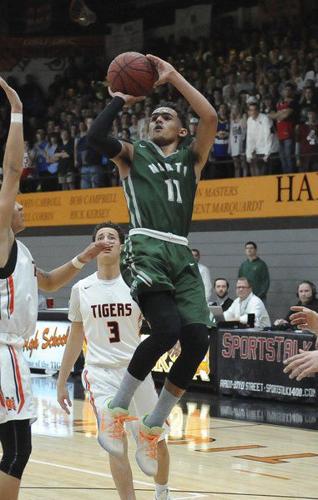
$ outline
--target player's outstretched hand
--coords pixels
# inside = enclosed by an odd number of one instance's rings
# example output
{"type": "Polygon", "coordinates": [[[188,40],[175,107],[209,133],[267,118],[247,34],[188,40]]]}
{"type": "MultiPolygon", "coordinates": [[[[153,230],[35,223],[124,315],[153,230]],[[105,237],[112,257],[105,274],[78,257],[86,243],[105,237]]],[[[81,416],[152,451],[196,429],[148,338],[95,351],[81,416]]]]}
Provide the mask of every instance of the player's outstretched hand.
{"type": "Polygon", "coordinates": [[[290,316],[290,320],[291,324],[296,325],[302,330],[309,330],[318,335],[318,313],[305,307],[301,306],[291,306],[291,310],[295,312],[290,316]]]}
{"type": "Polygon", "coordinates": [[[164,84],[169,82],[171,78],[172,75],[176,74],[176,69],[169,63],[163,60],[156,56],[149,54],[145,55],[149,60],[155,67],[158,73],[158,80],[155,82],[154,87],[156,87],[164,84]]]}
{"type": "Polygon", "coordinates": [[[11,106],[11,111],[15,113],[21,113],[23,108],[22,103],[16,91],[11,87],[10,87],[4,79],[0,77],[0,87],[2,88],[6,95],[11,106]]]}
{"type": "Polygon", "coordinates": [[[286,366],[283,373],[289,373],[289,378],[292,379],[296,378],[297,381],[299,381],[306,377],[318,372],[318,351],[308,351],[300,350],[298,354],[287,359],[283,362],[286,366]]]}
{"type": "Polygon", "coordinates": [[[57,400],[63,410],[70,416],[70,412],[69,408],[72,407],[72,403],[69,397],[69,394],[66,386],[61,386],[57,385],[57,400]]]}
{"type": "Polygon", "coordinates": [[[144,100],[145,98],[145,96],[141,96],[137,97],[128,95],[121,92],[113,92],[110,87],[108,87],[108,91],[111,96],[112,97],[113,97],[117,96],[122,98],[127,106],[131,106],[135,104],[144,100]]]}
{"type": "Polygon", "coordinates": [[[80,262],[85,263],[85,264],[96,258],[98,254],[102,252],[103,251],[108,251],[111,249],[110,244],[104,241],[94,241],[88,246],[79,254],[77,256],[80,262]]]}

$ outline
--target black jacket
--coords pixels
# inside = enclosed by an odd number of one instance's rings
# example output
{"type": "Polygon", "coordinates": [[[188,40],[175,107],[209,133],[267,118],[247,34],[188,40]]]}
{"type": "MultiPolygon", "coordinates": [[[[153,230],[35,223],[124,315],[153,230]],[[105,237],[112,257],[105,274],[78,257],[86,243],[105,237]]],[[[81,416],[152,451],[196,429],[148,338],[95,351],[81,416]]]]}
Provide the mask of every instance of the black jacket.
{"type": "MultiPolygon", "coordinates": [[[[299,306],[303,306],[307,308],[317,312],[318,314],[318,299],[316,298],[314,299],[312,299],[311,302],[310,302],[306,304],[302,304],[299,300],[298,303],[295,305],[299,306]]],[[[293,314],[293,311],[289,311],[285,318],[287,322],[288,321],[289,322],[290,315],[293,314]]]]}
{"type": "MultiPolygon", "coordinates": [[[[227,310],[228,308],[229,310],[229,308],[233,302],[233,300],[232,299],[228,297],[224,303],[222,305],[223,312],[227,310]]],[[[215,306],[219,305],[216,301],[212,303],[210,303],[210,305],[215,306]]]]}

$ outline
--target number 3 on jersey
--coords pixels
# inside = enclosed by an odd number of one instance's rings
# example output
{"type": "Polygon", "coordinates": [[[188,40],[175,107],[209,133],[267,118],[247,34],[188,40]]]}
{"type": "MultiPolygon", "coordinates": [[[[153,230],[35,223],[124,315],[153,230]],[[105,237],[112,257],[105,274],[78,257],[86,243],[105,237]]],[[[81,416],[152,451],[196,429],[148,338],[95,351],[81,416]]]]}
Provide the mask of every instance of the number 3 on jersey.
{"type": "Polygon", "coordinates": [[[116,342],[120,342],[120,335],[118,322],[114,321],[109,321],[111,322],[107,322],[107,325],[109,333],[109,342],[112,343],[116,342]]]}

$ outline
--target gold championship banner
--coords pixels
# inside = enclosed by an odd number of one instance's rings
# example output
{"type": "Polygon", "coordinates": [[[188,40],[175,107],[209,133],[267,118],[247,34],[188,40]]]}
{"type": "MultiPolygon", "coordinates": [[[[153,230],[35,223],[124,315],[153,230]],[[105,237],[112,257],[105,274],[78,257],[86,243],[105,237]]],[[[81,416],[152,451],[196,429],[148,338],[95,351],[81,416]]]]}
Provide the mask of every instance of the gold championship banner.
{"type": "MultiPolygon", "coordinates": [[[[318,172],[298,174],[204,181],[199,183],[195,201],[193,220],[211,220],[309,216],[318,215],[318,172]]],[[[92,225],[108,220],[120,223],[128,223],[128,214],[122,187],[57,192],[21,194],[17,199],[23,204],[25,211],[25,218],[27,227],[83,225],[92,225]]]]}

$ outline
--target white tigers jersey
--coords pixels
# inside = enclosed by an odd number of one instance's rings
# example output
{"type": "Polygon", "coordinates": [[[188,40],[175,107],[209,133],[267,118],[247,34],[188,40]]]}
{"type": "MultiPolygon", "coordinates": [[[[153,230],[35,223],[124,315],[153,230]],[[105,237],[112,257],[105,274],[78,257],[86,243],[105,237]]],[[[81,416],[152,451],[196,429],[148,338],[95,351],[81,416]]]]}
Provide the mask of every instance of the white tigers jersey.
{"type": "Polygon", "coordinates": [[[124,281],[121,275],[112,280],[105,280],[97,278],[97,272],[75,283],[72,289],[69,307],[69,319],[73,322],[82,322],[87,343],[86,364],[107,367],[116,367],[127,366],[140,340],[138,335],[140,327],[141,313],[137,303],[132,299],[129,288],[124,281]]]}
{"type": "Polygon", "coordinates": [[[0,344],[6,344],[20,348],[24,345],[24,340],[31,336],[35,330],[38,311],[38,288],[35,265],[31,254],[27,248],[21,242],[16,240],[12,247],[8,261],[5,267],[0,269],[0,344]]]}

